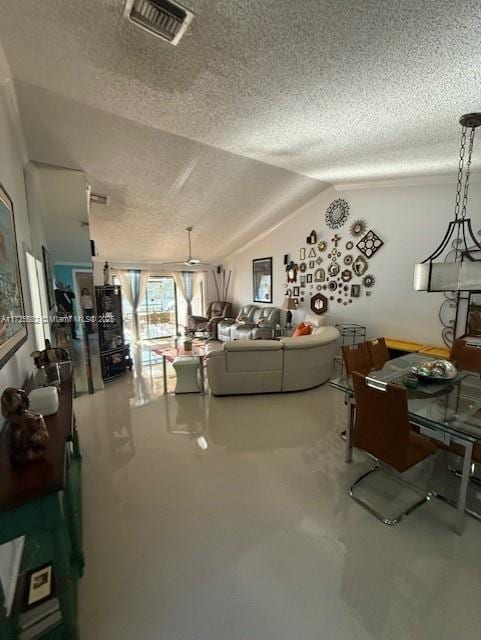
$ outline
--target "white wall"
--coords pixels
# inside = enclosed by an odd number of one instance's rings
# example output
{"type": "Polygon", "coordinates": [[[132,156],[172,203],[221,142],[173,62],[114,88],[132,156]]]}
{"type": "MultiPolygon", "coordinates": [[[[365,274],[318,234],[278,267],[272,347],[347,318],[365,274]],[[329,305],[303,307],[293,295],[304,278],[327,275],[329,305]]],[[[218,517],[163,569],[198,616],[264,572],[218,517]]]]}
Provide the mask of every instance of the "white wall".
{"type": "MultiPolygon", "coordinates": [[[[37,225],[32,239],[27,203],[24,176],[24,168],[27,162],[26,149],[10,73],[3,51],[0,46],[0,181],[14,203],[15,220],[20,267],[26,314],[31,314],[30,294],[26,266],[25,250],[28,249],[39,258],[38,245],[43,237],[42,229],[37,225]]],[[[32,360],[29,354],[35,349],[34,340],[34,332],[30,329],[27,341],[0,371],[0,395],[7,386],[21,386],[32,367],[32,360]]],[[[0,546],[0,578],[3,584],[7,584],[13,571],[14,543],[0,546]]],[[[0,416],[0,428],[3,420],[0,416]]]]}
{"type": "MultiPolygon", "coordinates": [[[[16,105],[15,95],[7,63],[0,47],[0,181],[12,200],[14,207],[17,242],[24,299],[27,314],[31,313],[30,295],[26,265],[25,250],[29,249],[35,256],[39,257],[38,248],[34,246],[32,236],[27,205],[24,172],[27,160],[23,135],[16,105]]],[[[27,374],[32,369],[32,361],[29,355],[34,348],[33,331],[29,331],[28,340],[0,371],[0,389],[10,386],[22,385],[27,374]]],[[[38,234],[42,235],[41,230],[37,229],[38,234]]]]}
{"type": "MultiPolygon", "coordinates": [[[[344,198],[350,203],[350,215],[348,221],[337,233],[342,236],[341,249],[343,258],[348,252],[344,247],[349,237],[349,225],[356,218],[365,218],[369,229],[373,229],[386,244],[369,261],[368,273],[375,275],[376,283],[369,298],[362,290],[361,297],[346,306],[330,301],[327,316],[330,322],[355,322],[366,326],[369,336],[382,336],[413,340],[438,345],[442,345],[441,328],[438,313],[443,298],[441,294],[415,292],[412,287],[413,265],[425,258],[437,247],[444,235],[448,222],[453,216],[455,185],[451,180],[441,184],[439,179],[433,179],[431,184],[421,184],[413,180],[414,186],[407,186],[405,181],[393,186],[382,186],[337,190],[331,187],[305,205],[272,232],[224,261],[225,267],[233,270],[232,300],[236,306],[252,302],[252,259],[273,256],[274,306],[281,306],[285,293],[286,274],[283,264],[283,256],[286,252],[294,261],[299,262],[299,247],[310,247],[304,243],[307,236],[313,228],[321,239],[326,239],[331,249],[334,231],[326,227],[324,217],[327,206],[335,198],[344,198]]],[[[471,183],[470,213],[475,231],[481,227],[481,182],[471,183]]],[[[309,307],[309,294],[318,292],[306,286],[307,299],[294,314],[294,321],[300,321],[309,307]]],[[[320,256],[324,258],[322,267],[327,268],[327,251],[320,256]]],[[[361,281],[357,277],[352,283],[361,281]]],[[[353,256],[358,253],[354,247],[353,256]]]]}

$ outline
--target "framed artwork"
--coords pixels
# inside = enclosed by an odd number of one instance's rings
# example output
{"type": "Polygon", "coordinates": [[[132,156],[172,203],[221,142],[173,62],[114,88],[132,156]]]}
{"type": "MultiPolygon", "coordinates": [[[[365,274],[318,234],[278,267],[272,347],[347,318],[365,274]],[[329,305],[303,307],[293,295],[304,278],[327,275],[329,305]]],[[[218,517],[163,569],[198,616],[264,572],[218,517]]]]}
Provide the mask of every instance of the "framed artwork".
{"type": "Polygon", "coordinates": [[[313,278],[312,274],[308,273],[310,274],[307,274],[307,283],[312,283],[313,279],[313,278]]]}
{"type": "Polygon", "coordinates": [[[22,321],[24,314],[24,306],[15,229],[13,202],[0,184],[0,368],[4,365],[27,339],[27,325],[22,321]],[[18,321],[13,320],[16,316],[18,321]]]}
{"type": "Polygon", "coordinates": [[[54,593],[54,581],[52,564],[47,564],[34,570],[27,572],[26,577],[24,604],[24,608],[28,609],[52,597],[54,593]]]}
{"type": "Polygon", "coordinates": [[[305,248],[301,248],[300,251],[300,259],[301,261],[305,260],[306,256],[306,250],[305,248]]]}
{"type": "Polygon", "coordinates": [[[55,298],[53,286],[53,272],[50,255],[47,249],[42,245],[42,249],[44,272],[45,278],[48,303],[50,309],[54,306],[55,302],[55,298]]]}
{"type": "Polygon", "coordinates": [[[293,296],[297,298],[298,297],[300,296],[300,287],[296,287],[298,286],[294,287],[293,288],[293,296]]]}
{"type": "Polygon", "coordinates": [[[272,303],[272,257],[253,259],[253,302],[272,303]]]}

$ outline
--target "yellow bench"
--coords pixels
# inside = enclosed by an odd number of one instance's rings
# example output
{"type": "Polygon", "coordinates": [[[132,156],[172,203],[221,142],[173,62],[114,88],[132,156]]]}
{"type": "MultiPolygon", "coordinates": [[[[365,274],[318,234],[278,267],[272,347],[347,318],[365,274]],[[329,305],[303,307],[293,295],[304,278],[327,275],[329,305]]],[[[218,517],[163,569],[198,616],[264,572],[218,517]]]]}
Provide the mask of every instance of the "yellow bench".
{"type": "Polygon", "coordinates": [[[391,350],[409,353],[417,352],[429,356],[446,359],[449,358],[449,349],[445,348],[408,341],[398,340],[399,339],[386,338],[386,346],[391,350]]]}

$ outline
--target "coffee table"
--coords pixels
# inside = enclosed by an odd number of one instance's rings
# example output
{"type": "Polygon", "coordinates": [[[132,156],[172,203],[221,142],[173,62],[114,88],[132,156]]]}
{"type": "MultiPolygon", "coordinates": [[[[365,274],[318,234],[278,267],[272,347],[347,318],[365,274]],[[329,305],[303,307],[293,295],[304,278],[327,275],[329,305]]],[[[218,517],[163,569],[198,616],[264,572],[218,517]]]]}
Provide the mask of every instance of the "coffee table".
{"type": "Polygon", "coordinates": [[[163,371],[163,377],[164,393],[168,394],[167,383],[167,360],[174,360],[175,358],[188,357],[196,357],[199,359],[201,383],[201,389],[200,393],[204,395],[205,391],[204,370],[203,361],[205,353],[205,350],[203,346],[193,346],[191,350],[186,350],[181,346],[176,347],[171,347],[162,351],[163,371]]]}

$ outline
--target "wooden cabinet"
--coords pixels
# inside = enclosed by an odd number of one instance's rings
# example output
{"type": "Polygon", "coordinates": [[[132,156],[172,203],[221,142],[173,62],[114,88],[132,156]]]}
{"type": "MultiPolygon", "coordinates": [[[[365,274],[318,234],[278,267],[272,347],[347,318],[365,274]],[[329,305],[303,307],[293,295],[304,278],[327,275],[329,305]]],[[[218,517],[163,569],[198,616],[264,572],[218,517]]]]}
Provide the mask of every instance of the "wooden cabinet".
{"type": "MultiPolygon", "coordinates": [[[[4,432],[0,444],[0,545],[25,535],[25,540],[20,568],[20,578],[36,568],[51,564],[60,613],[60,622],[38,638],[78,638],[77,617],[77,583],[83,573],[84,563],[82,540],[81,471],[81,457],[77,427],[73,410],[73,383],[70,365],[61,365],[62,381],[59,393],[59,409],[56,414],[45,418],[50,437],[45,458],[24,466],[12,466],[8,457],[4,432]]],[[[15,640],[20,637],[20,627],[23,593],[16,593],[10,613],[6,613],[5,596],[0,584],[0,637],[4,640],[15,640]]]]}

